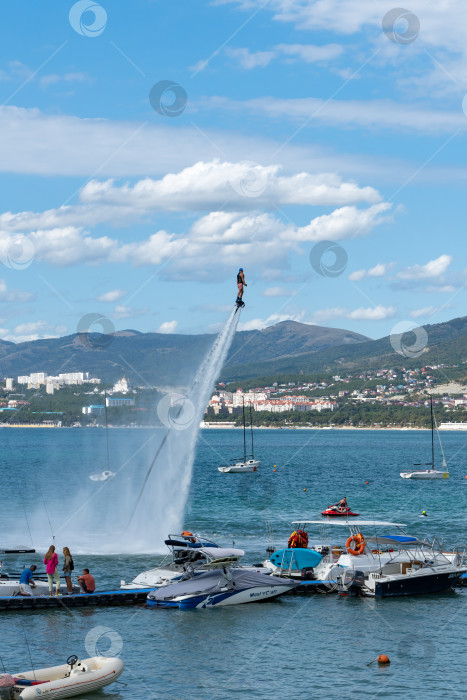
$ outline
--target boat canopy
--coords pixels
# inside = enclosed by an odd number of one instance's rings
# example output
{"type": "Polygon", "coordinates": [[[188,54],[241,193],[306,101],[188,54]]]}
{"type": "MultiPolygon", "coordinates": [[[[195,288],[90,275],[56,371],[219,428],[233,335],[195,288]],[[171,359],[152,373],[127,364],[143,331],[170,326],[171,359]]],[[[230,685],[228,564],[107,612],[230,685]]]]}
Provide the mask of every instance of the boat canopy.
{"type": "Polygon", "coordinates": [[[383,526],[406,527],[406,524],[396,523],[384,521],[364,520],[354,520],[356,519],[348,520],[322,520],[313,520],[309,521],[305,520],[292,521],[292,525],[304,525],[313,524],[324,525],[322,524],[337,526],[350,526],[348,525],[357,526],[361,525],[368,526],[383,526]]]}
{"type": "Polygon", "coordinates": [[[391,535],[389,536],[373,536],[365,538],[368,543],[385,544],[409,544],[422,543],[417,537],[407,536],[391,535]]]}

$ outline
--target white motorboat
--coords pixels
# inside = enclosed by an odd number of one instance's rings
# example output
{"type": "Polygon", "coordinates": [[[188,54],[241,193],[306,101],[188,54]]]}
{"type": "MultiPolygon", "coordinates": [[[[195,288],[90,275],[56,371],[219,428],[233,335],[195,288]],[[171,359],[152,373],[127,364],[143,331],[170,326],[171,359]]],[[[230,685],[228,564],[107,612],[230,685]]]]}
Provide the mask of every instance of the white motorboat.
{"type": "Polygon", "coordinates": [[[184,530],[180,535],[170,535],[165,542],[171,552],[157,567],[138,574],[131,582],[127,583],[122,579],[121,584],[121,589],[138,589],[162,586],[185,577],[189,571],[201,572],[214,563],[219,565],[236,563],[245,554],[244,550],[233,548],[224,548],[204,537],[184,530]]]}
{"type": "Polygon", "coordinates": [[[148,594],[147,605],[151,607],[173,607],[181,609],[204,609],[219,606],[259,602],[273,599],[292,590],[299,584],[289,579],[282,579],[245,569],[224,567],[205,572],[192,578],[162,587],[148,594]]]}
{"type": "Polygon", "coordinates": [[[420,469],[408,470],[400,473],[400,476],[405,479],[422,479],[426,480],[439,479],[449,479],[449,473],[442,444],[441,439],[433,410],[433,401],[430,395],[431,428],[431,435],[432,457],[431,462],[421,465],[413,465],[416,466],[420,466],[431,467],[428,469],[420,469]],[[434,438],[434,433],[435,427],[437,433],[442,455],[442,464],[440,469],[435,469],[434,438]]]}
{"type": "Polygon", "coordinates": [[[62,665],[25,672],[20,672],[12,674],[14,681],[13,698],[20,698],[24,700],[34,700],[40,696],[54,699],[71,697],[100,689],[116,681],[124,670],[124,664],[119,658],[98,656],[79,660],[75,654],[68,658],[67,663],[62,665]]]}
{"type": "Polygon", "coordinates": [[[448,552],[435,549],[434,545],[409,535],[403,529],[405,524],[382,521],[356,520],[345,522],[338,520],[328,521],[323,527],[323,521],[296,521],[292,523],[299,530],[305,532],[310,525],[319,525],[321,533],[330,527],[348,527],[349,535],[344,545],[342,537],[336,544],[337,537],[308,547],[301,552],[297,551],[294,558],[286,556],[282,557],[282,552],[291,552],[291,549],[281,550],[272,554],[263,564],[275,576],[307,576],[325,582],[334,581],[346,570],[359,570],[366,575],[372,572],[377,572],[386,564],[406,565],[412,561],[433,562],[440,566],[448,564],[459,566],[462,562],[462,556],[459,551],[448,552]],[[319,552],[321,559],[302,568],[297,565],[301,561],[305,561],[303,552],[319,552]],[[397,534],[386,534],[364,537],[361,531],[381,532],[381,528],[396,528],[397,534]]]}
{"type": "Polygon", "coordinates": [[[243,401],[243,438],[244,450],[243,459],[235,459],[231,461],[229,465],[221,466],[218,467],[218,471],[222,473],[246,473],[257,472],[260,465],[260,461],[254,458],[253,429],[251,403],[250,406],[250,422],[251,444],[251,458],[248,459],[246,451],[246,431],[245,410],[245,406],[243,401]]]}

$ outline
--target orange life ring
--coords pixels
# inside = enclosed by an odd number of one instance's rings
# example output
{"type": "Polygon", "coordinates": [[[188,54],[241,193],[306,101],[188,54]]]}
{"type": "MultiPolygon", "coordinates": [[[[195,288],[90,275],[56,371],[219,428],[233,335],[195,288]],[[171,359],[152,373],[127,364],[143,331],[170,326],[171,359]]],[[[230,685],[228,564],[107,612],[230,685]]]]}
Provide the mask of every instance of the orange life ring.
{"type": "Polygon", "coordinates": [[[366,543],[362,535],[359,533],[349,537],[346,542],[346,549],[348,553],[357,556],[363,553],[366,545],[366,543]],[[356,547],[354,550],[351,545],[354,541],[356,547]]]}
{"type": "Polygon", "coordinates": [[[184,531],[186,530],[182,531],[181,536],[185,537],[192,536],[193,536],[193,533],[189,531],[184,531]]]}

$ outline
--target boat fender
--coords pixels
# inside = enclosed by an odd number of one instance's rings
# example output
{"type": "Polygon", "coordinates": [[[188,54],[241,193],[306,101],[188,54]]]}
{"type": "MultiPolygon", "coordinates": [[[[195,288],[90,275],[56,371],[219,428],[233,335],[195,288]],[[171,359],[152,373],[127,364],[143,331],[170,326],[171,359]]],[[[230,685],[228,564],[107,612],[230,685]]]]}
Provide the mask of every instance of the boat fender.
{"type": "Polygon", "coordinates": [[[363,537],[360,533],[358,533],[349,537],[346,542],[346,549],[348,553],[357,556],[363,553],[366,545],[366,543],[363,537]],[[355,543],[356,547],[352,549],[352,543],[355,543]]]}

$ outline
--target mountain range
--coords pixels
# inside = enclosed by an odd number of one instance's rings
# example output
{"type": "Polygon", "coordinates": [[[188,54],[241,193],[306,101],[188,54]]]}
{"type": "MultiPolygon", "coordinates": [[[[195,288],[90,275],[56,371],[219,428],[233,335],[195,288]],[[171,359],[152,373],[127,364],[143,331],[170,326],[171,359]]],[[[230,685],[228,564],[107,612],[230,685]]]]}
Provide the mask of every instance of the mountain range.
{"type": "MultiPolygon", "coordinates": [[[[236,333],[221,378],[227,381],[240,381],[276,375],[323,373],[372,367],[421,365],[445,363],[449,364],[467,361],[467,316],[443,323],[424,326],[425,334],[419,334],[417,348],[421,351],[414,356],[410,352],[416,338],[412,333],[397,337],[374,340],[350,331],[286,321],[259,331],[242,331],[236,333]],[[398,353],[394,348],[402,348],[402,341],[407,349],[398,353]]],[[[182,387],[187,385],[216,337],[210,334],[193,335],[144,333],[133,330],[126,330],[110,335],[86,333],[19,343],[0,341],[0,374],[4,377],[15,377],[33,372],[45,372],[50,375],[68,372],[88,372],[106,381],[112,382],[125,375],[137,386],[182,387]]]]}

